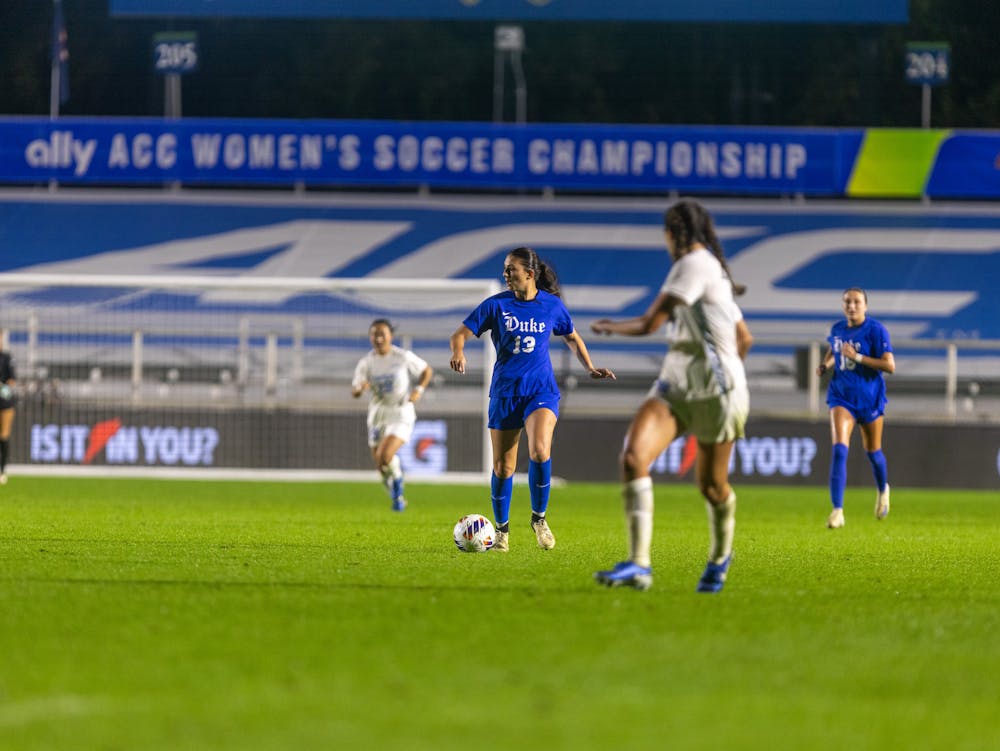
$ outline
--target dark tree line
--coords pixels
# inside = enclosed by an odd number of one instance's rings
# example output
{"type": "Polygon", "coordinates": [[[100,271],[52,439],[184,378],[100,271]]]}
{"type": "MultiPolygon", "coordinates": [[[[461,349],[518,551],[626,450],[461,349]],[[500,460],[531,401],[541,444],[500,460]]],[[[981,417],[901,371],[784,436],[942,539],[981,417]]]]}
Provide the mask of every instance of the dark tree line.
{"type": "MultiPolygon", "coordinates": [[[[1000,122],[1000,3],[977,0],[911,0],[911,22],[904,26],[764,24],[580,23],[523,23],[527,45],[524,57],[530,122],[572,122],[916,127],[920,120],[920,90],[903,79],[903,54],[907,41],[947,41],[952,46],[952,83],[933,92],[934,126],[992,128],[1000,122]]],[[[69,37],[71,100],[61,108],[64,115],[160,116],[163,112],[163,79],[152,70],[152,34],[170,29],[197,31],[201,56],[200,70],[183,78],[183,115],[197,117],[355,118],[418,120],[491,120],[493,116],[493,22],[406,22],[214,19],[125,19],[109,17],[107,0],[63,0],[69,37]]],[[[52,7],[50,0],[3,0],[0,11],[0,114],[48,115],[49,106],[49,44],[52,7]]]]}

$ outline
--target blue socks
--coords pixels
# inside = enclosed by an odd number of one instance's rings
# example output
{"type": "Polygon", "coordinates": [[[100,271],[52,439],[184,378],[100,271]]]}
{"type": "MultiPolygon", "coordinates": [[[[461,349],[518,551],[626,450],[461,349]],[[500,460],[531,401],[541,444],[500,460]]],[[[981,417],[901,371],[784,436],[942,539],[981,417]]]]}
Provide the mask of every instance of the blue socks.
{"type": "Polygon", "coordinates": [[[494,472],[491,476],[491,498],[495,520],[497,527],[507,524],[509,521],[509,516],[513,484],[513,477],[502,479],[498,478],[494,472]]]}
{"type": "Polygon", "coordinates": [[[540,463],[533,460],[529,461],[528,478],[532,512],[539,516],[544,516],[547,509],[549,499],[551,482],[551,459],[540,463]]]}
{"type": "MultiPolygon", "coordinates": [[[[544,516],[547,510],[550,495],[551,479],[551,459],[544,462],[529,461],[528,480],[532,512],[536,516],[544,516]]],[[[494,472],[491,476],[491,498],[495,523],[499,527],[508,523],[511,504],[513,484],[513,478],[509,477],[504,479],[498,478],[494,472]]]]}
{"type": "Polygon", "coordinates": [[[867,456],[871,464],[874,478],[879,492],[883,492],[887,483],[887,467],[885,457],[881,449],[874,452],[867,452],[867,456]]]}
{"type": "Polygon", "coordinates": [[[829,484],[831,501],[834,508],[842,508],[847,476],[847,468],[848,446],[840,443],[834,443],[832,449],[829,484]]]}

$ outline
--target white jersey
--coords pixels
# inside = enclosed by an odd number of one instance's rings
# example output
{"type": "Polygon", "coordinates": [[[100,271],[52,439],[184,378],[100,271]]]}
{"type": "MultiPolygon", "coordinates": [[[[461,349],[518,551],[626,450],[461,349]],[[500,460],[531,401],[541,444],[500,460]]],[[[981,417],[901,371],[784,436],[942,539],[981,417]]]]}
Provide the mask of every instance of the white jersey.
{"type": "Polygon", "coordinates": [[[411,423],[415,421],[415,408],[409,397],[427,366],[427,362],[412,352],[392,344],[388,354],[380,355],[371,349],[357,364],[351,387],[358,391],[366,382],[369,387],[370,399],[368,411],[369,426],[402,421],[411,423]]]}
{"type": "Polygon", "coordinates": [[[688,401],[702,400],[720,396],[734,389],[746,389],[747,385],[744,366],[737,349],[736,326],[743,316],[733,297],[731,282],[717,258],[707,248],[698,248],[683,256],[672,265],[661,291],[680,299],[684,304],[674,308],[672,319],[666,324],[666,337],[669,347],[662,366],[659,378],[675,398],[679,396],[688,401]]]}

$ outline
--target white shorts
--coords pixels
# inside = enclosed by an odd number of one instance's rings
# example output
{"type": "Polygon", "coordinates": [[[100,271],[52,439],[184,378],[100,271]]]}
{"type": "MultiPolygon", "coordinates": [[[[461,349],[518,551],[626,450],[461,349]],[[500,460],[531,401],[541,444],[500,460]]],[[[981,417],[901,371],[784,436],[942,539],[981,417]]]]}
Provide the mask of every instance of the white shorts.
{"type": "Polygon", "coordinates": [[[377,425],[369,424],[368,429],[368,444],[370,448],[374,448],[378,446],[385,437],[390,435],[398,437],[404,444],[409,441],[414,429],[414,421],[399,421],[399,420],[377,425]]]}
{"type": "Polygon", "coordinates": [[[749,391],[745,386],[732,389],[720,396],[708,399],[689,401],[677,397],[684,395],[672,394],[668,385],[659,379],[649,391],[648,398],[657,398],[665,402],[678,422],[680,431],[691,433],[700,443],[713,444],[734,441],[745,436],[745,426],[749,413],[749,391]]]}

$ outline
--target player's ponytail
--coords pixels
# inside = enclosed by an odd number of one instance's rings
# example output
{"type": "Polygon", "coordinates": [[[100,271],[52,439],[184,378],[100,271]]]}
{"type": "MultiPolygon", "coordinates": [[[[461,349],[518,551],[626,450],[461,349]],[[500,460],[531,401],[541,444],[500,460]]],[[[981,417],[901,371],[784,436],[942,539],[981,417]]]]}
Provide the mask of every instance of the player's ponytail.
{"type": "Polygon", "coordinates": [[[696,201],[686,199],[677,202],[667,210],[664,219],[664,230],[671,233],[677,248],[686,251],[696,244],[701,244],[708,248],[718,260],[731,283],[734,297],[746,293],[746,286],[734,281],[726,260],[722,246],[717,236],[711,214],[696,201]]]}
{"type": "Polygon", "coordinates": [[[521,262],[525,268],[534,274],[537,288],[561,298],[561,290],[556,272],[551,265],[541,260],[535,251],[531,247],[523,246],[510,251],[509,255],[521,262]]]}

